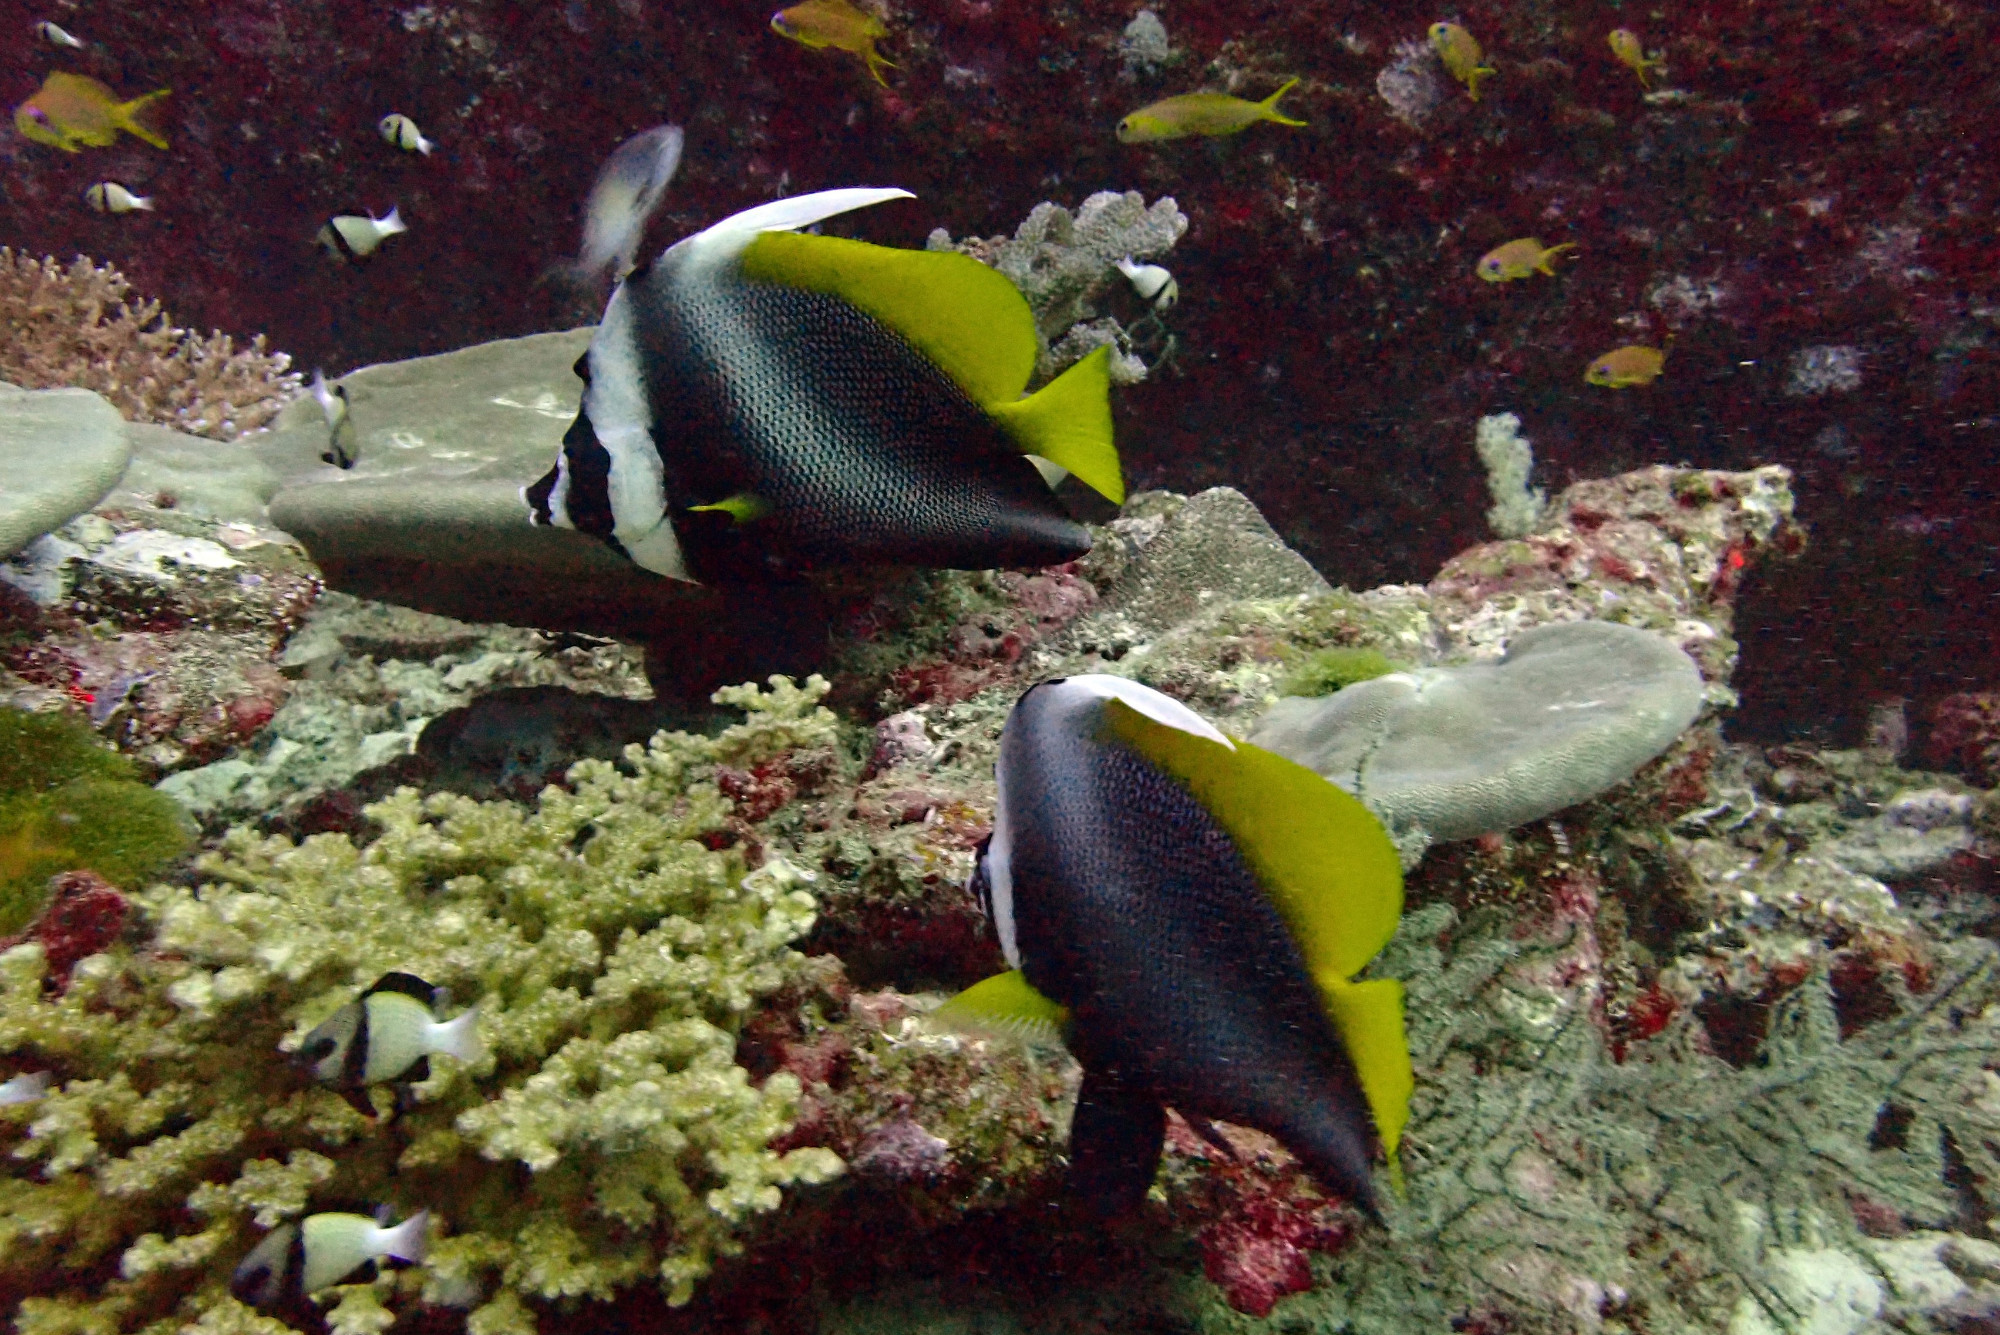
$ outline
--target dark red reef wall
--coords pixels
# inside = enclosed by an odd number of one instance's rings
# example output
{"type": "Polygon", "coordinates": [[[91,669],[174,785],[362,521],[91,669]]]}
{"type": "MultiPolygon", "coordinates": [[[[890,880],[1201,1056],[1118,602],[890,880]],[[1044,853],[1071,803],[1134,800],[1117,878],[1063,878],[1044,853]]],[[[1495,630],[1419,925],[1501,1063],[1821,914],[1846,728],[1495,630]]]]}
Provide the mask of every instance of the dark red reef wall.
{"type": "Polygon", "coordinates": [[[1437,10],[1408,4],[1158,0],[1181,63],[1148,80],[1122,81],[1117,36],[1138,6],[1130,1],[891,0],[887,89],[840,52],[807,50],[768,31],[768,0],[336,3],[10,0],[0,6],[0,74],[11,107],[55,67],[95,74],[126,94],[173,86],[171,151],[136,142],[69,156],[0,130],[0,244],[113,261],[187,323],[254,333],[328,371],[577,322],[592,311],[545,274],[577,241],[579,202],[602,155],[625,134],[667,118],[689,127],[689,155],[656,231],[662,241],[771,195],[845,184],[899,184],[920,196],[853,220],[872,239],[912,245],[938,224],[955,233],[1008,231],[1034,203],[1118,187],[1173,194],[1194,222],[1170,263],[1182,281],[1178,364],[1121,406],[1130,470],[1140,485],[1239,485],[1333,578],[1357,586],[1422,577],[1480,532],[1485,501],[1470,438],[1482,413],[1519,412],[1548,485],[1658,459],[1728,467],[1775,460],[1797,468],[1814,549],[1795,568],[1764,574],[1747,607],[1746,728],[1843,727],[1873,698],[2000,684],[1994,487],[2000,463],[1999,9],[1942,0],[1704,0],[1658,9],[1581,0],[1484,0],[1437,10]],[[1308,127],[1258,126],[1234,139],[1123,146],[1110,133],[1121,114],[1167,93],[1226,85],[1255,98],[1300,75],[1285,106],[1308,127]],[[1377,76],[1440,18],[1476,33],[1497,70],[1476,105],[1453,83],[1417,127],[1394,115],[1377,76]],[[328,215],[394,204],[412,225],[367,265],[332,266],[310,241],[328,215]],[[1491,246],[1528,235],[1578,245],[1554,277],[1490,286],[1473,269],[1491,246]],[[1626,342],[1659,344],[1673,334],[1665,375],[1650,387],[1614,391],[1584,384],[1589,359],[1626,342]],[[1652,103],[1604,40],[1622,25],[1666,58],[1656,83],[1682,92],[1652,103]],[[158,197],[158,214],[102,218],[81,206],[82,190],[105,178],[158,197]],[[391,110],[409,114],[440,147],[428,160],[395,152],[373,128],[391,110]],[[46,17],[91,43],[63,53],[30,35],[46,17]]]}

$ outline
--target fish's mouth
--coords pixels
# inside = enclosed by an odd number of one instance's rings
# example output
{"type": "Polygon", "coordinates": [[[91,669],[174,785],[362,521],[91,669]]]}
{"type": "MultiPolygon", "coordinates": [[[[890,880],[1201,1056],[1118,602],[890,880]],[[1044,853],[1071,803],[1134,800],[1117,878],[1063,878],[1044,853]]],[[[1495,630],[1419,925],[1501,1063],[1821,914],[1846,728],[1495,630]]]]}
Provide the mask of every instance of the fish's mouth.
{"type": "Polygon", "coordinates": [[[786,19],[782,12],[773,14],[769,25],[777,32],[788,37],[795,37],[797,33],[797,28],[786,19]]]}

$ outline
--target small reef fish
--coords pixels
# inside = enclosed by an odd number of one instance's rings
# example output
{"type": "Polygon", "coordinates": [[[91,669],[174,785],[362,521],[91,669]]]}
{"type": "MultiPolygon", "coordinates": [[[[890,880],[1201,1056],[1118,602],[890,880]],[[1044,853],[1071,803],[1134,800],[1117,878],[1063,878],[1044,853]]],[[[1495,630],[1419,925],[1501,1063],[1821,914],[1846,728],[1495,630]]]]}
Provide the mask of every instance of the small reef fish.
{"type": "Polygon", "coordinates": [[[1550,276],[1556,274],[1550,262],[1563,251],[1579,249],[1575,243],[1562,243],[1545,249],[1538,238],[1521,238],[1495,248],[1482,257],[1477,266],[1478,277],[1489,282],[1505,282],[1528,278],[1537,272],[1550,276]]]}
{"type": "Polygon", "coordinates": [[[0,1083],[0,1107],[12,1106],[36,1102],[46,1097],[52,1084],[52,1074],[46,1071],[20,1073],[0,1083]]]}
{"type": "Polygon", "coordinates": [[[659,125],[631,136],[609,155],[600,170],[586,202],[583,243],[576,270],[591,280],[608,271],[614,279],[622,279],[631,268],[649,222],[676,172],[683,151],[684,133],[679,126],[659,125]]]}
{"type": "Polygon", "coordinates": [[[1115,129],[1118,140],[1127,143],[1155,142],[1193,135],[1222,136],[1237,133],[1262,120],[1289,126],[1304,126],[1306,122],[1281,115],[1275,107],[1280,98],[1300,81],[1295,76],[1264,100],[1254,102],[1221,93],[1201,92],[1180,95],[1155,102],[1124,117],[1115,129]]]}
{"type": "Polygon", "coordinates": [[[1480,45],[1467,29],[1455,23],[1437,22],[1427,30],[1430,42],[1449,75],[1466,85],[1471,101],[1478,102],[1480,81],[1497,73],[1495,69],[1483,64],[1484,56],[1480,45]]]}
{"type": "Polygon", "coordinates": [[[1657,379],[1663,370],[1666,349],[1642,345],[1626,345],[1606,353],[1593,360],[1587,369],[1585,379],[1590,384],[1616,389],[1646,385],[1657,379]]]}
{"type": "Polygon", "coordinates": [[[15,110],[16,129],[30,140],[74,153],[85,147],[111,147],[121,129],[162,150],[170,145],[152,119],[172,90],[161,89],[122,103],[112,89],[94,78],[62,72],[49,73],[41,89],[15,110]]]}
{"type": "Polygon", "coordinates": [[[1376,1143],[1387,1153],[1392,1186],[1413,1080],[1397,980],[1351,981],[1392,936],[1403,908],[1400,863],[1384,827],[1354,798],[1292,761],[1226,736],[1181,703],[1130,680],[1093,673],[1034,685],[1017,701],[1000,738],[993,833],[980,848],[969,888],[985,908],[1012,971],[975,984],[933,1014],[944,1024],[1058,1033],[1084,1069],[1069,1144],[1071,1192],[1106,1216],[1138,1206],[1152,1182],[1164,1140],[1165,1109],[1259,1129],[1281,1141],[1324,1184],[1373,1214],[1378,1203],[1369,1168],[1376,1143]]]}
{"type": "Polygon", "coordinates": [[[1616,58],[1635,72],[1645,90],[1652,88],[1646,71],[1666,67],[1663,60],[1646,58],[1640,36],[1632,30],[1621,28],[1610,31],[1607,37],[1608,45],[1616,58]]]}
{"type": "Polygon", "coordinates": [[[52,21],[43,20],[34,26],[35,34],[52,45],[73,49],[84,49],[86,44],[52,21]]]}
{"type": "Polygon", "coordinates": [[[438,1021],[431,1010],[437,992],[427,981],[410,974],[393,971],[379,979],[358,999],[341,1008],[307,1035],[294,1057],[317,1081],[349,1090],[395,1080],[414,1082],[428,1078],[428,1057],[434,1054],[450,1055],[465,1063],[476,1060],[485,1052],[477,1032],[476,1005],[448,1021],[438,1021]]]}
{"type": "Polygon", "coordinates": [[[84,194],[85,201],[89,207],[101,213],[120,214],[136,211],[153,211],[155,207],[152,197],[134,195],[121,185],[114,182],[101,182],[88,188],[84,194]]]}
{"type": "Polygon", "coordinates": [[[365,1215],[331,1212],[312,1215],[297,1223],[284,1223],[273,1229],[241,1261],[231,1277],[231,1291],[239,1300],[267,1308],[286,1298],[307,1295],[336,1284],[367,1263],[389,1257],[418,1265],[428,1255],[429,1210],[421,1210],[399,1225],[389,1226],[365,1215]]]}
{"type": "Polygon", "coordinates": [[[1125,494],[1109,408],[1108,349],[1098,349],[1031,396],[1023,397],[1037,358],[1033,316],[1018,287],[965,254],[889,248],[797,230],[860,208],[912,196],[899,188],[846,188],[773,201],[732,216],[674,245],[616,286],[578,371],[585,383],[579,415],[565,436],[553,470],[522,492],[532,522],[586,531],[644,569],[681,581],[761,582],[821,568],[894,565],[968,569],[1059,564],[1089,551],[1091,536],[1058,501],[1035,458],[1119,502],[1125,494]]]}
{"type": "Polygon", "coordinates": [[[321,456],[322,460],[343,469],[351,469],[358,460],[358,449],[354,440],[354,429],[349,413],[349,402],[344,385],[329,385],[321,371],[317,369],[308,390],[319,404],[329,429],[329,447],[321,456]]]}
{"type": "Polygon", "coordinates": [[[1141,299],[1151,302],[1156,309],[1162,311],[1171,309],[1178,301],[1178,283],[1169,271],[1158,265],[1136,263],[1129,255],[1116,262],[1116,267],[1130,282],[1141,299]]]}
{"type": "Polygon", "coordinates": [[[436,145],[423,135],[416,124],[408,117],[399,113],[392,113],[382,117],[378,122],[378,130],[382,138],[391,145],[406,152],[414,151],[427,157],[436,145]]]}
{"type": "Polygon", "coordinates": [[[319,232],[315,239],[338,262],[371,256],[387,237],[409,230],[394,205],[390,213],[381,219],[363,215],[341,215],[333,217],[319,232]]]}
{"type": "Polygon", "coordinates": [[[897,67],[879,54],[875,47],[876,40],[887,36],[887,29],[881,21],[844,0],[805,0],[805,2],[779,11],[772,16],[771,26],[774,31],[811,49],[832,48],[856,54],[863,59],[870,74],[879,85],[887,86],[880,70],[897,67]]]}

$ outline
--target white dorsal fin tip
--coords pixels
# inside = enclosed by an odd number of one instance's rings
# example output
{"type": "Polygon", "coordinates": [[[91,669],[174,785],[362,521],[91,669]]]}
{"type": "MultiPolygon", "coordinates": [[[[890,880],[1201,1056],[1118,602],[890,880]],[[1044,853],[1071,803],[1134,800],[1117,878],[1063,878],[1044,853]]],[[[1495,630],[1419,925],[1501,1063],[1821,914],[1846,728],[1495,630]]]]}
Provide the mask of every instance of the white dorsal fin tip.
{"type": "Polygon", "coordinates": [[[1099,699],[1117,699],[1153,721],[1216,742],[1234,751],[1234,743],[1206,720],[1182,703],[1136,681],[1106,674],[1081,674],[1065,679],[1064,686],[1073,686],[1099,699]]]}
{"type": "Polygon", "coordinates": [[[896,199],[915,198],[913,193],[900,188],[848,187],[780,199],[746,209],[707,228],[689,240],[705,250],[712,247],[725,248],[732,254],[741,252],[759,233],[796,230],[841,214],[896,199]]]}

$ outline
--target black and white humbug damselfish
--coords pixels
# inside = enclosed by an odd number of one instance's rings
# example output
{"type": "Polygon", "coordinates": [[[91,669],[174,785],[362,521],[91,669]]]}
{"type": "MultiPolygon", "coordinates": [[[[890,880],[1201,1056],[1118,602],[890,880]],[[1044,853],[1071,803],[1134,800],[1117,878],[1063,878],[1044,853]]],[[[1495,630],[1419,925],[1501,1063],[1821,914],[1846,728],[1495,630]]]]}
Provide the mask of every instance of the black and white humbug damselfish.
{"type": "Polygon", "coordinates": [[[420,1081],[428,1078],[428,1057],[433,1054],[448,1055],[469,1063],[485,1053],[477,1031],[478,1009],[475,1005],[450,1020],[438,1020],[433,1011],[439,991],[421,977],[394,971],[379,978],[360,998],[343,1006],[305,1036],[293,1057],[315,1080],[350,1091],[389,1081],[420,1081]]]}
{"type": "Polygon", "coordinates": [[[296,1223],[285,1222],[272,1229],[240,1262],[231,1276],[231,1290],[240,1300],[264,1307],[315,1292],[341,1281],[366,1264],[388,1258],[419,1264],[427,1257],[430,1211],[421,1209],[395,1226],[360,1214],[330,1212],[311,1215],[296,1223]]]}
{"type": "Polygon", "coordinates": [[[911,195],[900,189],[850,188],[779,200],[744,211],[676,244],[618,284],[578,371],[586,383],[581,410],[551,472],[523,492],[534,522],[575,528],[598,537],[642,567],[682,581],[758,578],[839,566],[890,565],[966,568],[1060,564],[1089,550],[1090,538],[1050,489],[1065,471],[1117,503],[1125,496],[1109,410],[1108,350],[1101,348],[1031,396],[1022,397],[1037,358],[1033,316],[1019,290],[1001,274],[963,254],[895,249],[795,230],[855,209],[911,195]]]}
{"type": "Polygon", "coordinates": [[[1090,674],[1035,685],[1015,704],[1000,741],[994,826],[971,878],[1014,970],[962,991],[935,1014],[947,1023],[1056,1031],[1085,1070],[1070,1137],[1070,1176],[1076,1194],[1107,1215],[1143,1200],[1159,1162],[1168,1104],[1200,1128],[1210,1118],[1266,1131],[1299,1157],[1321,1183],[1375,1212],[1369,1163],[1378,1142],[1398,1184],[1397,1151],[1413,1083],[1399,981],[1351,981],[1393,935],[1403,903],[1400,863],[1385,830],[1359,801],[1311,771],[1220,732],[1180,703],[1130,680],[1090,674]]]}

